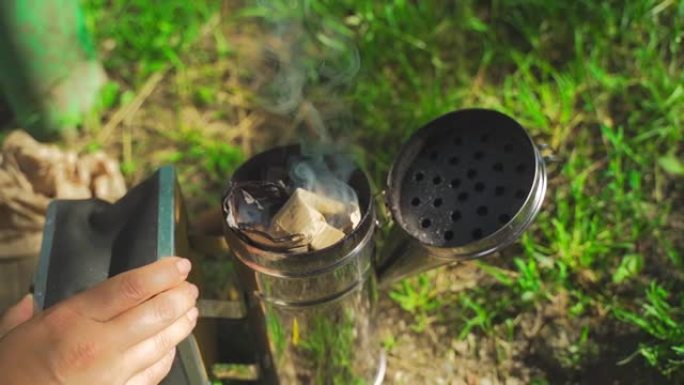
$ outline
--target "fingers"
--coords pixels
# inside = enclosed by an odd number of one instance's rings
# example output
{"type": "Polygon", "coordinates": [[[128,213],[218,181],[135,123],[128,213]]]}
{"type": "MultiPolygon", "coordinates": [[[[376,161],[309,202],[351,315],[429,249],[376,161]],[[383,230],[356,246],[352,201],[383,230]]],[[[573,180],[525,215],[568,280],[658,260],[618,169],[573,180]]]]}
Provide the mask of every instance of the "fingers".
{"type": "Polygon", "coordinates": [[[107,280],[93,288],[75,296],[67,302],[80,313],[100,322],[107,321],[133,307],[138,305],[159,293],[172,288],[176,286],[186,279],[191,267],[190,260],[175,257],[169,257],[148,265],[122,273],[107,280]]]}
{"type": "Polygon", "coordinates": [[[169,352],[160,360],[151,366],[133,376],[125,385],[157,385],[163,380],[170,371],[173,364],[176,352],[175,348],[169,352]]]}
{"type": "Polygon", "coordinates": [[[171,349],[177,345],[191,333],[196,324],[198,313],[197,308],[193,308],[182,316],[172,324],[157,334],[143,341],[132,347],[125,352],[123,357],[124,363],[124,367],[133,369],[132,373],[137,373],[153,365],[162,358],[171,349]]]}
{"type": "Polygon", "coordinates": [[[33,314],[33,297],[31,294],[27,294],[22,300],[7,311],[0,320],[0,337],[1,337],[16,327],[32,318],[33,314]]]}
{"type": "Polygon", "coordinates": [[[194,307],[199,293],[198,289],[195,285],[184,282],[174,288],[166,291],[112,319],[109,324],[121,337],[121,347],[126,349],[157,334],[168,327],[194,307]]]}

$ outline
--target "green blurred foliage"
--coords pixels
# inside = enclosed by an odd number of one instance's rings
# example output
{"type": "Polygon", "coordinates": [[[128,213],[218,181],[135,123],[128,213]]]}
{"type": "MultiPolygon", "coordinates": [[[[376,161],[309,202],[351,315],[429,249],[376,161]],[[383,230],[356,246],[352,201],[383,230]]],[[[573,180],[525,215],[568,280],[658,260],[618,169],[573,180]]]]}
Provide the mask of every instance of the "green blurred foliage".
{"type": "Polygon", "coordinates": [[[86,11],[88,28],[92,31],[100,44],[106,69],[120,78],[131,84],[136,85],[145,79],[152,73],[168,66],[182,66],[181,56],[197,38],[203,26],[218,10],[221,2],[213,0],[82,0],[86,11]]]}

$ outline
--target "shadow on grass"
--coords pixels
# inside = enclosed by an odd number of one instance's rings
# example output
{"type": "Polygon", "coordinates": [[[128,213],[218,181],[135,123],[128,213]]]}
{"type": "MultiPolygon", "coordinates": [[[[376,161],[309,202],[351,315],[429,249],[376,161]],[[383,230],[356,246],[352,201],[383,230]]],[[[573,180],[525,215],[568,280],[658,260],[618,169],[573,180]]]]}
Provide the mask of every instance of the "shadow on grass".
{"type": "Polygon", "coordinates": [[[526,365],[536,368],[545,373],[546,378],[550,384],[617,385],[639,384],[644,385],[652,385],[672,383],[652,367],[648,367],[640,356],[633,354],[645,337],[642,333],[629,333],[621,334],[607,329],[604,334],[593,336],[593,342],[598,350],[596,355],[590,359],[586,359],[578,366],[571,368],[564,366],[563,359],[559,359],[558,355],[553,353],[554,347],[550,346],[549,339],[543,336],[531,341],[531,351],[523,357],[523,361],[526,365]]]}

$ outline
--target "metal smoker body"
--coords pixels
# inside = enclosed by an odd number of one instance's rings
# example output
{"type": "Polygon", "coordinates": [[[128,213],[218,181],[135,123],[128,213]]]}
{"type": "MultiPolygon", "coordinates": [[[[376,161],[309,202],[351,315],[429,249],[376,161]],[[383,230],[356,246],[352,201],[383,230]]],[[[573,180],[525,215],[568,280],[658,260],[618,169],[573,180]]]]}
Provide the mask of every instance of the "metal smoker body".
{"type": "MultiPolygon", "coordinates": [[[[268,368],[267,383],[295,384],[380,384],[384,375],[385,361],[376,337],[373,313],[377,296],[373,262],[374,246],[373,237],[376,224],[375,212],[369,181],[363,172],[357,170],[351,177],[350,184],[357,193],[362,211],[362,219],[358,226],[340,242],[326,249],[294,255],[287,255],[255,247],[237,231],[227,227],[224,233],[235,257],[240,279],[246,290],[247,312],[253,323],[263,325],[262,336],[257,339],[261,368],[268,368]]],[[[271,150],[253,157],[234,173],[231,183],[259,180],[276,182],[284,175],[273,175],[268,171],[271,167],[286,164],[288,158],[299,155],[300,146],[290,146],[271,150]]]]}

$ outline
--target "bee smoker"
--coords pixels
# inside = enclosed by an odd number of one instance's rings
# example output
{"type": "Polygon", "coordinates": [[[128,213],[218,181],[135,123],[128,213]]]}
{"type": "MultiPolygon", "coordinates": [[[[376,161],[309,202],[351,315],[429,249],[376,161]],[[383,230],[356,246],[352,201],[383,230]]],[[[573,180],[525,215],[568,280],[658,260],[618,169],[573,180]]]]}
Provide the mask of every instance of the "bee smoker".
{"type": "MultiPolygon", "coordinates": [[[[330,385],[382,384],[387,364],[375,331],[377,291],[398,279],[445,264],[482,257],[513,243],[530,224],[540,208],[546,188],[546,171],[542,156],[522,126],[508,116],[492,110],[466,109],[440,116],[417,131],[401,148],[388,177],[383,199],[391,214],[392,230],[376,254],[376,195],[365,173],[356,168],[346,182],[357,194],[361,217],[357,225],[339,241],[326,248],[289,255],[257,243],[226,223],[222,234],[188,234],[181,196],[172,168],[165,167],[114,204],[93,200],[52,202],[48,211],[38,271],[34,283],[38,308],[45,308],[112,275],[170,255],[221,253],[234,265],[240,297],[232,300],[200,298],[200,325],[205,327],[179,346],[179,353],[165,384],[208,385],[207,367],[220,363],[245,364],[257,369],[253,379],[225,380],[225,384],[282,385],[303,384],[330,385]]],[[[223,218],[230,216],[229,196],[243,183],[277,181],[287,177],[273,172],[273,165],[282,165],[302,152],[300,145],[275,148],[250,158],[232,176],[222,200],[223,218]]]]}
{"type": "MultiPolygon", "coordinates": [[[[447,114],[429,123],[413,135],[402,148],[389,174],[386,199],[394,221],[393,231],[376,259],[373,238],[376,225],[374,203],[369,181],[363,172],[356,170],[348,182],[357,193],[362,211],[362,220],[356,229],[337,243],[323,250],[292,255],[284,255],[258,247],[233,227],[226,226],[225,235],[234,255],[240,279],[246,290],[247,313],[252,323],[262,327],[256,344],[260,366],[268,369],[267,383],[294,384],[382,384],[385,370],[385,359],[374,329],[375,319],[376,279],[383,287],[398,279],[447,263],[480,257],[498,250],[514,242],[529,225],[540,208],[546,188],[546,176],[543,158],[524,129],[512,119],[498,112],[480,109],[468,109],[447,114]]],[[[226,219],[231,213],[226,200],[240,183],[251,181],[275,182],[287,177],[270,171],[300,153],[300,147],[292,146],[271,150],[251,158],[233,175],[223,206],[226,219]]]]}

